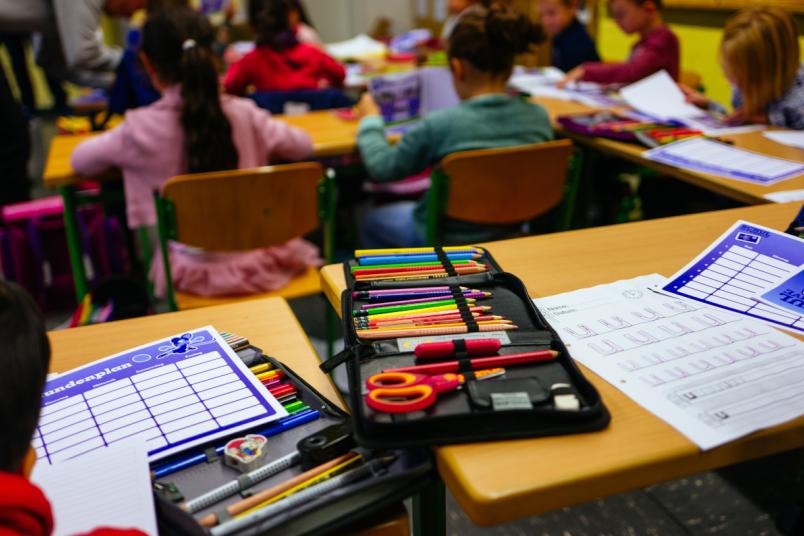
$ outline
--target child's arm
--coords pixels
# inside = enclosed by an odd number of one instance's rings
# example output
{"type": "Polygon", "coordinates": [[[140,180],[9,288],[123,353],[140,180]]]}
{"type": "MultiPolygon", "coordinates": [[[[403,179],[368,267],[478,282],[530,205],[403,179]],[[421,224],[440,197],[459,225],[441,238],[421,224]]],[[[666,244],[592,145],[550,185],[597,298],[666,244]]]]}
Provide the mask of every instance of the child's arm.
{"type": "Polygon", "coordinates": [[[253,116],[255,130],[264,142],[269,160],[283,160],[296,161],[309,157],[313,152],[314,146],[311,138],[307,132],[300,128],[291,126],[281,120],[273,119],[267,111],[260,109],[255,104],[253,116]]]}
{"type": "Polygon", "coordinates": [[[579,68],[583,70],[580,79],[584,81],[595,82],[603,84],[624,84],[636,82],[660,70],[666,63],[665,59],[668,54],[664,41],[647,39],[639,48],[628,61],[608,63],[587,63],[579,68]]]}
{"type": "Polygon", "coordinates": [[[225,75],[223,84],[227,93],[240,96],[244,95],[249,82],[248,68],[246,67],[245,56],[231,65],[225,75]]]}
{"type": "Polygon", "coordinates": [[[345,69],[342,64],[324,52],[321,52],[320,56],[321,66],[321,70],[324,77],[333,87],[343,87],[346,74],[345,69]]]}
{"type": "Polygon", "coordinates": [[[430,135],[427,122],[423,121],[418,125],[407,132],[395,146],[391,146],[386,139],[384,123],[370,94],[365,93],[359,105],[359,112],[364,116],[360,124],[357,141],[364,165],[372,178],[379,182],[388,182],[405,178],[421,171],[431,164],[434,157],[432,153],[434,141],[430,135]]]}
{"type": "Polygon", "coordinates": [[[123,157],[126,151],[127,123],[124,123],[109,131],[80,143],[73,151],[71,157],[71,166],[78,174],[88,178],[100,175],[111,168],[122,167],[123,157]]]}

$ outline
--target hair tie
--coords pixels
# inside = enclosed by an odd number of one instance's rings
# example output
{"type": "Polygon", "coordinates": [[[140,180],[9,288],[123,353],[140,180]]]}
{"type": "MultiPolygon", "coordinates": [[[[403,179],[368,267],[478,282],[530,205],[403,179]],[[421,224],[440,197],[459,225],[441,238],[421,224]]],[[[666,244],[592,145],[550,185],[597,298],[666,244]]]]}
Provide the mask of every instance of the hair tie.
{"type": "Polygon", "coordinates": [[[183,42],[182,47],[183,51],[187,51],[193,48],[195,48],[196,44],[196,41],[192,39],[187,39],[183,42]]]}

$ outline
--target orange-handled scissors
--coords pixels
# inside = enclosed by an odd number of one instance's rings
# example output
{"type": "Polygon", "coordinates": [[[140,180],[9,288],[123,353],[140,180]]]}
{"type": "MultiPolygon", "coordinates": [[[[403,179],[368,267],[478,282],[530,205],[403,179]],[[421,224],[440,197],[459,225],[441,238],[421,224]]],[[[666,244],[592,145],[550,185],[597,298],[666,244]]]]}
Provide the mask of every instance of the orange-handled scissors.
{"type": "MultiPolygon", "coordinates": [[[[465,378],[462,374],[450,373],[435,375],[427,375],[403,372],[382,372],[374,375],[367,379],[366,386],[369,391],[366,396],[366,404],[373,409],[387,413],[407,413],[425,409],[434,403],[439,393],[449,392],[459,388],[465,382],[465,378]]],[[[475,371],[477,379],[487,379],[498,376],[504,373],[504,368],[475,371]]]]}

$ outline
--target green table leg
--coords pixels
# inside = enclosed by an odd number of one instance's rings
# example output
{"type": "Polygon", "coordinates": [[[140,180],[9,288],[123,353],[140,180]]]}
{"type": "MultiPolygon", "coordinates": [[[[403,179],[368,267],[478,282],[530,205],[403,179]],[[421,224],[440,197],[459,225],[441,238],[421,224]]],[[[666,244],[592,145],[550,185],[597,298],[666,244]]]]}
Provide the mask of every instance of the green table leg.
{"type": "Polygon", "coordinates": [[[60,187],[60,191],[63,198],[64,208],[64,219],[68,250],[73,274],[77,303],[80,303],[88,291],[88,284],[83,262],[83,253],[79,233],[76,208],[77,206],[74,187],[68,185],[60,187]]]}
{"type": "Polygon", "coordinates": [[[413,532],[414,536],[438,536],[446,534],[446,493],[443,481],[439,479],[413,497],[413,532]]]}

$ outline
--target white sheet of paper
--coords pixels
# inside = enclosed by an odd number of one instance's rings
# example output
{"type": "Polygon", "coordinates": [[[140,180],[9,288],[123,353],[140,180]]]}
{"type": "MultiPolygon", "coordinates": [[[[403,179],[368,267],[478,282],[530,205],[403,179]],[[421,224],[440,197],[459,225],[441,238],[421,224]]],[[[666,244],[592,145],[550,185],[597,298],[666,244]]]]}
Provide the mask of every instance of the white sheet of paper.
{"type": "Polygon", "coordinates": [[[365,58],[374,57],[384,57],[388,48],[382,42],[375,40],[365,34],[361,34],[351,39],[326,45],[326,49],[328,53],[337,59],[365,58]]]}
{"type": "Polygon", "coordinates": [[[804,131],[786,131],[767,131],[763,133],[764,136],[778,143],[789,146],[804,149],[804,131]]]}
{"type": "Polygon", "coordinates": [[[804,200],[804,189],[799,189],[795,190],[779,191],[766,194],[763,197],[775,203],[784,203],[804,200]]]}
{"type": "Polygon", "coordinates": [[[134,439],[96,450],[88,455],[52,466],[45,463],[36,463],[30,479],[41,488],[53,507],[55,525],[53,535],[57,536],[84,533],[96,527],[137,528],[152,536],[158,534],[147,459],[147,447],[145,441],[134,439]]]}
{"type": "Polygon", "coordinates": [[[739,148],[733,147],[717,141],[703,138],[689,138],[646,151],[642,155],[649,159],[682,168],[700,171],[757,184],[768,185],[804,173],[804,163],[800,163],[773,157],[739,148]]]}
{"type": "Polygon", "coordinates": [[[568,347],[573,357],[704,449],[712,448],[755,431],[804,415],[804,343],[757,321],[699,303],[661,294],[651,290],[664,284],[667,280],[656,274],[533,300],[568,347]]]}
{"type": "Polygon", "coordinates": [[[677,85],[666,71],[662,70],[641,80],[620,89],[620,95],[628,104],[639,111],[664,120],[691,118],[702,114],[701,110],[686,101],[684,95],[677,85]]]}

